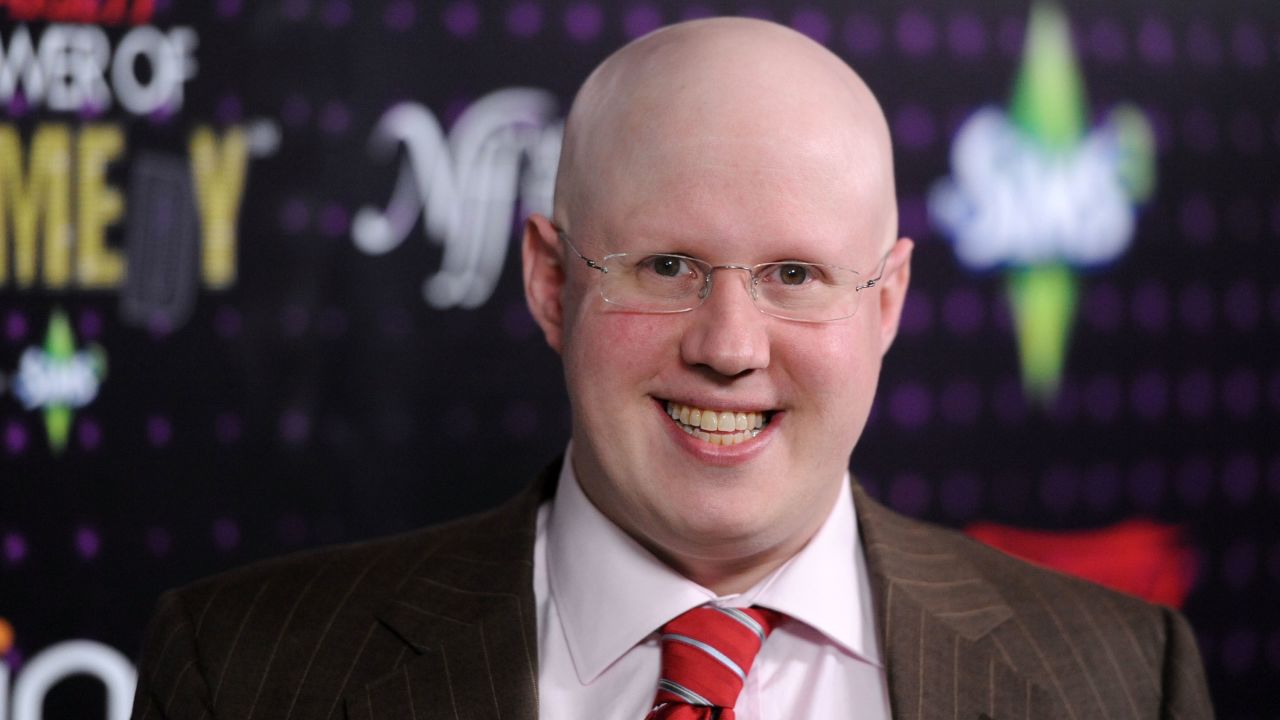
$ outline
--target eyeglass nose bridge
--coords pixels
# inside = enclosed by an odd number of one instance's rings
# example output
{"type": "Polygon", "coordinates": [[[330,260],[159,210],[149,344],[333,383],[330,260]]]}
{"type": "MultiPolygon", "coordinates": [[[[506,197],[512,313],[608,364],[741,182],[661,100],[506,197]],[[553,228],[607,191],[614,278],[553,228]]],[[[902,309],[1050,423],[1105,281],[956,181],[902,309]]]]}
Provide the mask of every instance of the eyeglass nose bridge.
{"type": "Polygon", "coordinates": [[[707,270],[703,284],[698,293],[699,302],[705,301],[712,289],[712,277],[715,271],[723,269],[747,271],[750,279],[747,288],[748,293],[754,304],[758,297],[757,289],[758,280],[755,275],[755,267],[737,264],[725,264],[723,265],[707,265],[707,270]]]}

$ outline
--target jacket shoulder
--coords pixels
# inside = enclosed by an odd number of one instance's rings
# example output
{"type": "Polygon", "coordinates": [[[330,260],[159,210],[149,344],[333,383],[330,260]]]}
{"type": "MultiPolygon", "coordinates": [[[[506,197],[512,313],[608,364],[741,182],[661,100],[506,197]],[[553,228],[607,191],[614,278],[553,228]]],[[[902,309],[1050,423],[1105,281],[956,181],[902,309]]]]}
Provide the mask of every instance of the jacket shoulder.
{"type": "Polygon", "coordinates": [[[927,606],[972,632],[968,635],[987,645],[1011,667],[1033,679],[1079,717],[1106,717],[1138,713],[1158,717],[1212,718],[1202,662],[1188,623],[1179,611],[1014,557],[954,530],[900,516],[870,501],[866,501],[877,564],[891,584],[896,582],[927,606]],[[952,613],[957,596],[966,594],[973,598],[973,617],[952,613]],[[897,579],[916,572],[903,583],[897,579]]]}
{"type": "Polygon", "coordinates": [[[866,539],[876,545],[883,557],[882,567],[890,573],[901,567],[928,568],[933,563],[955,577],[971,577],[993,590],[1014,610],[1029,611],[1049,604],[1061,608],[1065,614],[1074,615],[1073,607],[1114,607],[1116,617],[1107,618],[1098,613],[1097,622],[1158,620],[1167,609],[1087,580],[1018,558],[972,538],[959,531],[901,515],[882,506],[860,490],[856,501],[862,509],[859,513],[866,539]],[[911,556],[931,559],[924,562],[912,561],[911,556]]]}
{"type": "Polygon", "coordinates": [[[252,607],[256,613],[296,612],[308,604],[328,605],[340,598],[348,605],[342,609],[350,613],[352,604],[373,606],[387,601],[408,577],[425,573],[438,559],[468,556],[481,563],[490,554],[504,554],[516,535],[526,535],[531,548],[533,527],[532,519],[538,500],[528,490],[500,507],[440,524],[384,537],[303,551],[263,560],[201,579],[170,592],[186,606],[188,613],[207,622],[216,620],[209,615],[211,607],[231,619],[252,607]]]}
{"type": "Polygon", "coordinates": [[[514,535],[531,542],[538,496],[528,491],[499,508],[435,526],[381,538],[312,550],[261,561],[199,580],[163,594],[147,631],[140,663],[134,717],[331,717],[339,708],[346,691],[401,664],[408,646],[382,625],[379,616],[411,579],[431,572],[436,564],[485,559],[500,551],[510,554],[514,535]]]}
{"type": "MultiPolygon", "coordinates": [[[[279,590],[292,589],[289,594],[305,602],[308,589],[320,584],[324,594],[328,595],[341,585],[341,579],[349,579],[352,592],[359,595],[377,595],[395,586],[395,579],[413,572],[415,567],[429,560],[443,542],[449,526],[426,528],[379,538],[312,549],[262,560],[199,579],[170,592],[195,616],[207,615],[211,606],[225,607],[236,605],[263,604],[263,595],[273,588],[279,590]]],[[[273,607],[279,603],[268,603],[265,607],[273,607]]]]}
{"type": "Polygon", "coordinates": [[[1049,657],[1038,661],[1057,677],[1058,686],[1076,686],[1076,697],[1097,697],[1113,713],[1124,707],[1146,707],[1164,717],[1210,719],[1213,715],[1203,664],[1190,624],[1178,610],[1016,558],[958,533],[957,543],[983,575],[997,587],[1014,612],[1016,621],[1002,629],[1007,648],[1032,649],[1049,657]]]}

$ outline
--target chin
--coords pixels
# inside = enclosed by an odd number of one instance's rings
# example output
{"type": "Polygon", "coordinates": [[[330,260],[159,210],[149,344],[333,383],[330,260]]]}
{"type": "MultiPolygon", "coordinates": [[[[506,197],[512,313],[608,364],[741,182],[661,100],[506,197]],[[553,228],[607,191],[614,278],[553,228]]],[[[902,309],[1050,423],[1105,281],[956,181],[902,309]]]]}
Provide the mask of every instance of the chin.
{"type": "Polygon", "coordinates": [[[683,539],[682,544],[690,546],[713,546],[767,543],[766,538],[774,533],[780,525],[780,519],[769,513],[767,507],[753,506],[732,502],[728,503],[691,499],[689,503],[679,508],[674,508],[665,523],[672,535],[683,539]]]}

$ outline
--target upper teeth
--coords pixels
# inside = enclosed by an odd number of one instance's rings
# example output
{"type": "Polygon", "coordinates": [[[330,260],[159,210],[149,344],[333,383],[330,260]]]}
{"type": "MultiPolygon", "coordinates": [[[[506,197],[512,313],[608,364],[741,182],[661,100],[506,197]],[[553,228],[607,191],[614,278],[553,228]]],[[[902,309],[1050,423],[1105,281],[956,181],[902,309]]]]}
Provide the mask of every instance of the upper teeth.
{"type": "Polygon", "coordinates": [[[685,426],[688,431],[699,429],[708,433],[714,432],[727,433],[745,433],[749,437],[753,435],[765,424],[765,414],[761,412],[740,412],[693,407],[673,402],[667,402],[667,411],[671,418],[685,426]]]}

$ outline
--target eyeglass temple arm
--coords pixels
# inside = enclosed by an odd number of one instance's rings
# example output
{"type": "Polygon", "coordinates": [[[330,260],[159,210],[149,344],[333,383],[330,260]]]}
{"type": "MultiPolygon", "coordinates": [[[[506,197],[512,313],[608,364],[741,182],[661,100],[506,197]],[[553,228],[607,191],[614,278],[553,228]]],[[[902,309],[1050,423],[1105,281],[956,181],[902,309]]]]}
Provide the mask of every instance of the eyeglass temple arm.
{"type": "Polygon", "coordinates": [[[556,230],[559,238],[589,267],[604,273],[608,273],[608,269],[582,254],[573,244],[570,240],[567,233],[563,230],[557,227],[556,230]]]}
{"type": "Polygon", "coordinates": [[[876,277],[868,279],[866,283],[855,287],[855,291],[861,292],[861,290],[875,287],[882,278],[885,269],[887,265],[887,260],[892,251],[892,248],[883,255],[878,269],[879,271],[876,277]]]}

